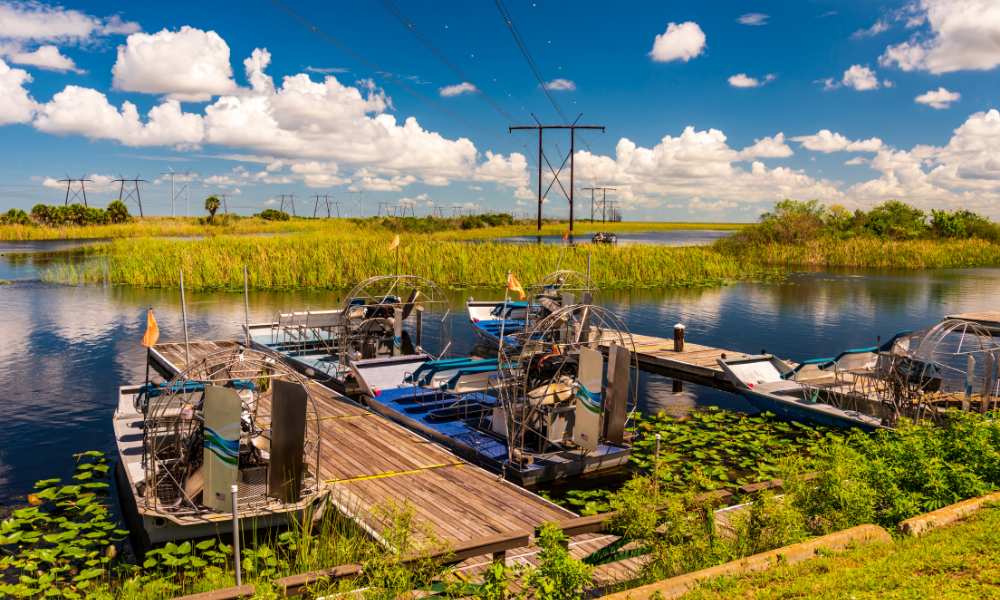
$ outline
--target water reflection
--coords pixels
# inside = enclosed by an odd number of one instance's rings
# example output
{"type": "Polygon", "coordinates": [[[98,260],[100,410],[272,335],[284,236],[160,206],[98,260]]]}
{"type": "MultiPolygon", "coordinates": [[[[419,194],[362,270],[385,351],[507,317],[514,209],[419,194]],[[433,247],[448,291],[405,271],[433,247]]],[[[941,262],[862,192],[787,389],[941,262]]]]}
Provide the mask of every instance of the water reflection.
{"type": "MultiPolygon", "coordinates": [[[[110,422],[118,386],[143,379],[144,352],[140,344],[146,306],[155,307],[164,340],[182,340],[180,306],[176,290],[54,286],[32,281],[18,281],[0,287],[0,317],[3,323],[0,380],[0,503],[21,499],[36,479],[69,475],[70,453],[88,449],[113,450],[110,422]]],[[[746,351],[765,349],[793,359],[832,354],[840,349],[868,344],[902,330],[927,326],[947,313],[995,308],[995,300],[1000,294],[1000,269],[912,272],[843,272],[802,273],[778,284],[737,284],[725,288],[605,291],[596,300],[618,312],[634,332],[669,336],[673,323],[684,322],[690,340],[746,351]]],[[[244,305],[239,293],[210,292],[188,295],[190,337],[214,339],[239,337],[244,305]]],[[[645,410],[681,414],[695,405],[716,404],[738,409],[747,408],[740,398],[689,384],[677,395],[668,379],[644,375],[639,384],[645,410]]],[[[278,310],[338,306],[344,294],[325,291],[266,291],[250,293],[251,321],[267,320],[278,310]]],[[[445,324],[428,321],[426,336],[444,336],[450,326],[455,352],[470,352],[476,340],[465,322],[464,301],[470,294],[483,299],[501,297],[500,289],[451,292],[452,309],[445,324]]],[[[0,258],[0,270],[14,268],[9,257],[0,258]]]]}

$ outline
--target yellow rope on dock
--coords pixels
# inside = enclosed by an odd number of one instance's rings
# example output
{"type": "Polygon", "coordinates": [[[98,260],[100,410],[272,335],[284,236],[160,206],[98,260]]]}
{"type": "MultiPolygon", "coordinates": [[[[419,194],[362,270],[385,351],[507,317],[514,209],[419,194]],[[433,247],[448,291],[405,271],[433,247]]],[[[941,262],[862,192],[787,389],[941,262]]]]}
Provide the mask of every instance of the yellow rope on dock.
{"type": "Polygon", "coordinates": [[[427,471],[456,466],[457,467],[466,464],[462,461],[454,461],[456,462],[442,463],[416,469],[400,471],[389,471],[375,474],[339,479],[333,479],[325,480],[326,484],[341,483],[347,483],[407,475],[418,474],[427,471]]]}

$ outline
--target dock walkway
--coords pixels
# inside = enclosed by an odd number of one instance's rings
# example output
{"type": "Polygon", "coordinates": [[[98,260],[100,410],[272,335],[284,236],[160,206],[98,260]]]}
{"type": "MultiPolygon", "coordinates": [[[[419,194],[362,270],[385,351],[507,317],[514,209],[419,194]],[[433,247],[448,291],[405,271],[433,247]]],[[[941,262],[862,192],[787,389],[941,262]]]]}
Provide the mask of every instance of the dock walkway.
{"type": "MultiPolygon", "coordinates": [[[[573,513],[461,459],[443,447],[359,405],[314,381],[309,381],[308,389],[317,406],[321,428],[320,477],[330,491],[330,498],[340,510],[378,539],[387,525],[384,510],[387,506],[408,504],[415,511],[414,520],[418,528],[427,527],[438,540],[457,545],[486,537],[529,531],[545,522],[573,518],[573,513]]],[[[153,364],[164,377],[171,377],[185,369],[185,348],[183,343],[160,343],[150,350],[153,364]]],[[[192,363],[214,353],[234,348],[237,342],[198,342],[190,342],[189,350],[192,363]]]]}

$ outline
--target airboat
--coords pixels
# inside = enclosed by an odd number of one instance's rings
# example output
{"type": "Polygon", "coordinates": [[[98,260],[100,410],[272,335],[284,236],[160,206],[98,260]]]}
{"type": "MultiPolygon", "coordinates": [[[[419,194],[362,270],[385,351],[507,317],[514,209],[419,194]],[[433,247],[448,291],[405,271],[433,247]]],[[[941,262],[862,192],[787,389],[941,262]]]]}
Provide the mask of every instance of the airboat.
{"type": "Polygon", "coordinates": [[[625,424],[636,408],[638,379],[632,339],[623,324],[605,309],[587,304],[555,304],[502,338],[501,350],[461,357],[452,352],[448,298],[432,281],[411,275],[373,277],[355,286],[338,309],[321,311],[324,327],[311,327],[310,312],[280,314],[271,324],[251,325],[248,329],[254,344],[278,354],[310,378],[348,393],[378,413],[448,447],[461,456],[526,486],[552,480],[619,468],[628,462],[630,450],[625,438],[625,424]]]}
{"type": "Polygon", "coordinates": [[[234,506],[244,530],[288,525],[292,522],[320,517],[325,493],[318,479],[321,425],[305,379],[293,369],[268,354],[238,346],[201,358],[168,381],[121,387],[113,424],[119,456],[117,473],[119,494],[127,518],[146,544],[216,535],[232,530],[234,506]]]}
{"type": "Polygon", "coordinates": [[[562,308],[577,303],[590,304],[595,290],[589,276],[572,270],[558,270],[547,275],[539,282],[529,287],[527,300],[512,300],[508,298],[501,300],[478,301],[470,297],[466,304],[469,319],[478,337],[489,347],[497,348],[501,336],[505,336],[504,344],[509,345],[517,344],[519,339],[518,335],[530,327],[532,321],[538,321],[562,308]]]}
{"type": "Polygon", "coordinates": [[[842,427],[857,427],[867,430],[896,426],[902,418],[914,421],[938,421],[951,409],[984,413],[1000,409],[1000,345],[993,329],[984,323],[965,319],[947,318],[932,327],[920,331],[899,333],[881,345],[847,350],[834,357],[813,359],[794,365],[770,355],[751,356],[737,360],[720,359],[719,363],[728,378],[746,399],[757,408],[786,418],[842,427]]]}

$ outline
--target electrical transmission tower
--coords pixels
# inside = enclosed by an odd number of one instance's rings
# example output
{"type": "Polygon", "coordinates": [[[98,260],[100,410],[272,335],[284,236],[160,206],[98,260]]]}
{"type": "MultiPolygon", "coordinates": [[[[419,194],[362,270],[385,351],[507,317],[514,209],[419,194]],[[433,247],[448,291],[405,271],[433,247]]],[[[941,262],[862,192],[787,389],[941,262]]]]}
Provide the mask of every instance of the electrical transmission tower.
{"type": "Polygon", "coordinates": [[[57,181],[66,183],[66,195],[64,205],[68,206],[71,200],[70,196],[72,192],[72,200],[75,202],[78,198],[82,198],[84,206],[88,206],[86,194],[85,183],[93,181],[86,178],[75,179],[67,177],[57,181]],[[79,189],[73,190],[72,187],[74,183],[79,184],[79,189]]]}
{"type": "Polygon", "coordinates": [[[139,184],[147,182],[147,180],[138,178],[130,179],[126,179],[120,176],[118,179],[114,179],[113,182],[120,183],[120,191],[118,199],[126,204],[134,200],[139,209],[140,217],[144,216],[139,184]],[[131,184],[132,188],[126,191],[126,184],[131,184]]]}
{"type": "Polygon", "coordinates": [[[378,209],[378,217],[383,217],[383,209],[385,212],[385,216],[390,217],[395,216],[395,207],[389,202],[379,202],[378,209]]]}
{"type": "Polygon", "coordinates": [[[410,203],[406,204],[400,203],[397,209],[397,216],[405,217],[409,211],[410,217],[415,217],[415,211],[414,204],[410,203]]]}
{"type": "Polygon", "coordinates": [[[444,209],[445,207],[441,205],[434,205],[432,211],[432,216],[438,218],[445,218],[444,209]]]}
{"type": "Polygon", "coordinates": [[[602,222],[606,221],[607,191],[616,191],[616,188],[610,187],[596,186],[598,187],[588,187],[582,189],[591,191],[591,213],[590,220],[593,224],[595,217],[595,191],[602,191],[602,222]]]}
{"type": "Polygon", "coordinates": [[[574,165],[575,143],[575,135],[577,130],[597,130],[604,132],[606,127],[598,125],[581,125],[577,124],[582,114],[571,124],[565,125],[544,125],[534,116],[536,125],[509,126],[509,133],[518,130],[537,130],[538,136],[538,161],[537,168],[538,188],[537,229],[541,231],[542,221],[542,204],[553,184],[557,183],[569,202],[569,230],[573,231],[574,215],[574,180],[575,172],[574,165]],[[547,130],[569,130],[570,136],[570,152],[558,170],[554,169],[545,154],[543,148],[543,133],[547,130]],[[568,159],[570,167],[569,192],[567,192],[558,178],[568,159]],[[553,178],[545,192],[542,191],[542,168],[543,162],[548,166],[553,178]]]}
{"type": "Polygon", "coordinates": [[[280,194],[280,211],[285,212],[286,201],[287,201],[291,209],[292,216],[296,216],[294,198],[295,198],[294,194],[280,194]]]}
{"type": "Polygon", "coordinates": [[[221,198],[222,206],[225,214],[228,214],[228,204],[227,199],[228,201],[229,194],[225,193],[220,193],[215,195],[221,198]]]}
{"type": "Polygon", "coordinates": [[[186,213],[189,217],[190,212],[189,195],[188,185],[191,172],[189,171],[178,173],[171,168],[166,172],[160,174],[167,175],[170,179],[170,190],[171,216],[176,216],[175,205],[177,200],[183,198],[185,202],[186,209],[186,213]],[[182,177],[179,181],[182,184],[179,188],[175,188],[175,177],[182,177]]]}
{"type": "Polygon", "coordinates": [[[320,200],[324,201],[327,214],[327,218],[332,217],[332,211],[331,207],[335,207],[337,217],[340,218],[340,201],[331,201],[329,193],[322,195],[315,195],[314,212],[313,217],[316,218],[320,204],[320,200]]]}

